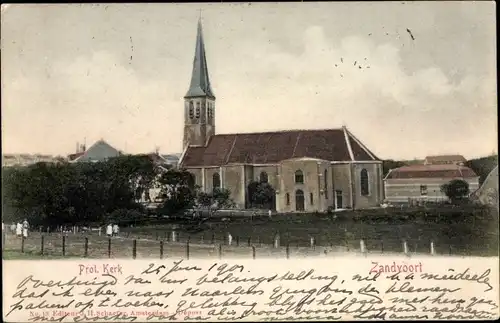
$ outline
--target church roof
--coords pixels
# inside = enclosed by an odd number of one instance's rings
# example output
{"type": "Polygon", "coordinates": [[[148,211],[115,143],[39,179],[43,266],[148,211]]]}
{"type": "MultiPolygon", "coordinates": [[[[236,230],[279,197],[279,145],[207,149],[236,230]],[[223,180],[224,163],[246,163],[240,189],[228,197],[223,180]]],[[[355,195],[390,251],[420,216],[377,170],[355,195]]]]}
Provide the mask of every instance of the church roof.
{"type": "Polygon", "coordinates": [[[195,51],[192,74],[190,86],[188,91],[185,96],[185,98],[194,97],[207,96],[212,98],[216,98],[215,97],[211,88],[209,77],[204,44],[202,29],[201,20],[199,20],[198,25],[195,51]]]}
{"type": "Polygon", "coordinates": [[[287,159],[305,157],[316,158],[331,161],[376,161],[380,160],[346,129],[314,130],[298,130],[271,132],[255,133],[223,134],[212,136],[205,147],[192,146],[188,147],[181,161],[182,167],[219,166],[231,164],[275,164],[287,159]]]}

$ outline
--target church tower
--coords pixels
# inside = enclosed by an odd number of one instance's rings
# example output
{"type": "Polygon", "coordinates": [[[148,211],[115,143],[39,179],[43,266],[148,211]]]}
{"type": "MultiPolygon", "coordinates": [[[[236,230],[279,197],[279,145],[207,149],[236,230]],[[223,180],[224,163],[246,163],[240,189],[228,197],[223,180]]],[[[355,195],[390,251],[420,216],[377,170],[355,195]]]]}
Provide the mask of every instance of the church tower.
{"type": "Polygon", "coordinates": [[[184,129],[183,146],[184,150],[188,146],[205,146],[209,138],[215,134],[215,97],[211,88],[209,77],[202,31],[201,18],[198,22],[196,44],[191,80],[189,89],[184,97],[184,129]]]}

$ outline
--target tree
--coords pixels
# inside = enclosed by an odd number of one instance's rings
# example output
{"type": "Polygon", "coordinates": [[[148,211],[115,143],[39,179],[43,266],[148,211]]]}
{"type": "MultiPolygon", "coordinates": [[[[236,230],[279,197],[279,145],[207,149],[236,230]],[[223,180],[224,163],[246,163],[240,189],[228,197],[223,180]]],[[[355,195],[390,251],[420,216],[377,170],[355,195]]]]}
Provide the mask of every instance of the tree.
{"type": "Polygon", "coordinates": [[[197,198],[197,204],[202,208],[207,210],[209,214],[209,218],[216,214],[216,212],[222,209],[226,208],[230,208],[234,206],[234,202],[230,197],[231,193],[230,190],[223,188],[215,188],[212,193],[199,192],[197,198]]]}
{"type": "Polygon", "coordinates": [[[391,169],[395,169],[407,165],[407,163],[402,161],[386,160],[384,160],[383,163],[383,176],[385,177],[391,169]]]}
{"type": "Polygon", "coordinates": [[[111,158],[106,162],[113,177],[117,180],[127,181],[131,186],[135,199],[139,199],[145,191],[149,190],[154,185],[154,181],[160,172],[160,170],[148,155],[122,155],[122,156],[111,158]]]}
{"type": "Polygon", "coordinates": [[[157,187],[160,188],[160,196],[162,200],[162,204],[159,209],[160,212],[171,214],[178,214],[194,206],[197,192],[197,188],[192,174],[185,170],[179,170],[171,169],[159,176],[157,187]]]}
{"type": "Polygon", "coordinates": [[[449,198],[452,203],[455,203],[463,200],[467,198],[469,194],[469,185],[466,181],[458,179],[454,179],[447,183],[441,185],[441,191],[449,198]]]}
{"type": "Polygon", "coordinates": [[[257,207],[261,208],[274,209],[274,201],[276,192],[270,184],[266,182],[261,182],[251,181],[248,186],[248,191],[250,203],[250,207],[257,207]]]}

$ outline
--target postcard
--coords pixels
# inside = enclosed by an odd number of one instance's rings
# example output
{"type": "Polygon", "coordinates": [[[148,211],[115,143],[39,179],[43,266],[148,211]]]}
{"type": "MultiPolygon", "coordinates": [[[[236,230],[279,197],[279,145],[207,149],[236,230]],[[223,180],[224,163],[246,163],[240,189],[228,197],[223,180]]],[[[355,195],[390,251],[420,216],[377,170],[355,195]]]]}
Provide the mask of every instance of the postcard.
{"type": "Polygon", "coordinates": [[[406,320],[492,320],[500,317],[498,166],[495,2],[437,2],[397,2],[93,4],[3,4],[1,8],[2,210],[3,321],[9,322],[154,322],[406,320]]]}

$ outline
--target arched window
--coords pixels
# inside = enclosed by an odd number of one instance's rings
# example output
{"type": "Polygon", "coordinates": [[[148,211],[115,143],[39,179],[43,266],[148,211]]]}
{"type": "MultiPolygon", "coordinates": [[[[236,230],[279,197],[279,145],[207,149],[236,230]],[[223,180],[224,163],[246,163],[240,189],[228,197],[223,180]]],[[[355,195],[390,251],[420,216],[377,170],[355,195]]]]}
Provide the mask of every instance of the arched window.
{"type": "Polygon", "coordinates": [[[310,204],[313,205],[314,204],[314,200],[313,193],[310,193],[310,204]]]}
{"type": "Polygon", "coordinates": [[[365,196],[369,195],[369,182],[368,173],[366,169],[362,169],[360,175],[360,181],[361,191],[361,195],[365,196]]]}
{"type": "Polygon", "coordinates": [[[196,105],[196,117],[197,119],[200,118],[200,108],[201,110],[200,106],[200,102],[197,102],[196,105]]]}
{"type": "Polygon", "coordinates": [[[189,104],[189,118],[192,119],[194,118],[194,108],[193,101],[190,101],[189,104]]]}
{"type": "Polygon", "coordinates": [[[328,191],[328,173],[326,169],[324,171],[324,191],[325,199],[328,199],[328,194],[329,196],[328,191]]]}
{"type": "Polygon", "coordinates": [[[286,193],[285,196],[286,201],[286,205],[290,205],[290,197],[289,193],[286,193]]]}
{"type": "Polygon", "coordinates": [[[304,183],[304,179],[303,172],[301,170],[297,170],[295,173],[295,183],[298,184],[302,184],[304,183]]]}
{"type": "Polygon", "coordinates": [[[214,173],[213,176],[213,188],[214,190],[221,187],[221,182],[219,173],[214,173]]]}
{"type": "Polygon", "coordinates": [[[268,175],[267,173],[263,171],[263,172],[260,173],[260,182],[263,183],[267,183],[268,181],[268,175]]]}

